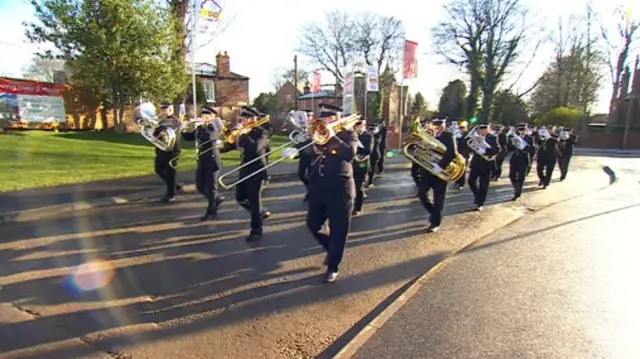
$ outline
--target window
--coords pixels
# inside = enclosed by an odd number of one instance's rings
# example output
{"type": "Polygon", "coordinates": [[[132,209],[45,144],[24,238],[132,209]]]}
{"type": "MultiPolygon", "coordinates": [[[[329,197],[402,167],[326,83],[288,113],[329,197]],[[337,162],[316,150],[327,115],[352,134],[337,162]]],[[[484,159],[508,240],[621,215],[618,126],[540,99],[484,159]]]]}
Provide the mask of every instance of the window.
{"type": "Polygon", "coordinates": [[[290,102],[291,100],[292,102],[292,95],[288,94],[286,96],[286,101],[290,102]]]}
{"type": "Polygon", "coordinates": [[[206,100],[208,103],[216,101],[215,100],[215,94],[214,81],[209,79],[207,79],[206,81],[205,79],[204,87],[206,100]]]}

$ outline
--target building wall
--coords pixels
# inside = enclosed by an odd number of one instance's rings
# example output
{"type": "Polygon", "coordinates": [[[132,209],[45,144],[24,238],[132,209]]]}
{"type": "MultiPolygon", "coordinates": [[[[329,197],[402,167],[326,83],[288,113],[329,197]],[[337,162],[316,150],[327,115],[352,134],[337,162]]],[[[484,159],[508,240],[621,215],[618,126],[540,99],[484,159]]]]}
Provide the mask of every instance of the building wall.
{"type": "Polygon", "coordinates": [[[300,95],[300,93],[291,82],[287,82],[282,86],[281,86],[275,94],[276,99],[279,106],[282,111],[289,111],[294,109],[295,105],[295,98],[300,95]]]}
{"type": "Polygon", "coordinates": [[[216,106],[235,106],[239,104],[245,104],[249,103],[249,81],[244,79],[224,78],[212,78],[201,76],[199,79],[206,91],[206,83],[209,80],[213,80],[214,83],[216,106]]]}

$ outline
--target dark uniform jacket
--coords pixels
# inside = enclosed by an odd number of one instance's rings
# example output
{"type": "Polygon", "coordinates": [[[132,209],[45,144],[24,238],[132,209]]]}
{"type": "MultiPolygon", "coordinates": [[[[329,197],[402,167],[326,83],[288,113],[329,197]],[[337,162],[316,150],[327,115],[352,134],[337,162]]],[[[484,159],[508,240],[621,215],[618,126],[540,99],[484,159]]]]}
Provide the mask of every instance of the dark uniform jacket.
{"type": "Polygon", "coordinates": [[[508,150],[511,154],[511,161],[520,161],[528,163],[530,162],[530,159],[535,152],[534,141],[532,137],[525,134],[523,138],[528,145],[522,150],[519,149],[510,142],[507,143],[508,150]]]}
{"type": "Polygon", "coordinates": [[[506,132],[505,134],[503,130],[502,132],[498,134],[498,141],[500,145],[501,149],[500,152],[504,155],[506,155],[508,151],[507,137],[506,132]]]}
{"type": "Polygon", "coordinates": [[[208,125],[206,126],[199,126],[195,131],[189,132],[183,132],[182,137],[187,141],[195,141],[196,145],[198,158],[197,158],[199,166],[205,166],[213,171],[217,171],[222,168],[220,152],[216,143],[218,136],[214,129],[213,125],[208,125]]]}
{"type": "Polygon", "coordinates": [[[336,196],[342,194],[346,194],[348,198],[355,198],[355,186],[353,178],[353,171],[352,162],[357,152],[358,146],[358,135],[353,131],[343,130],[334,137],[324,146],[313,145],[314,149],[313,160],[308,172],[309,178],[309,193],[321,195],[323,193],[336,196]]]}
{"type": "MultiPolygon", "coordinates": [[[[495,166],[495,158],[489,161],[485,160],[481,155],[474,153],[470,166],[471,169],[480,170],[492,170],[495,166]]],[[[486,143],[491,147],[486,149],[484,156],[488,157],[492,157],[498,154],[501,150],[498,139],[494,134],[489,134],[485,136],[486,143]]]]}
{"type": "Polygon", "coordinates": [[[380,155],[384,157],[386,149],[387,132],[387,128],[385,127],[381,127],[378,134],[380,138],[379,151],[380,149],[380,155]]]}
{"type": "MultiPolygon", "coordinates": [[[[241,151],[241,163],[244,164],[249,162],[265,154],[268,140],[268,136],[267,131],[263,128],[258,127],[251,130],[248,134],[244,134],[239,137],[237,144],[227,144],[219,151],[225,153],[237,148],[241,151]]],[[[267,165],[265,156],[260,159],[256,161],[240,170],[239,177],[243,178],[256,171],[262,171],[253,178],[266,179],[266,173],[262,169],[267,165]]]]}
{"type": "MultiPolygon", "coordinates": [[[[178,156],[181,152],[181,147],[180,140],[176,139],[174,147],[169,151],[163,151],[157,148],[157,146],[155,150],[156,160],[166,163],[170,162],[170,160],[178,156]]],[[[156,137],[164,130],[167,128],[172,128],[177,131],[179,123],[177,119],[171,117],[166,119],[161,122],[160,126],[154,131],[153,135],[156,137]]]]}
{"type": "Polygon", "coordinates": [[[439,168],[445,169],[454,159],[457,153],[458,153],[457,148],[457,140],[453,134],[446,131],[444,131],[437,136],[436,135],[436,139],[444,145],[446,146],[446,150],[438,164],[439,168]]]}
{"type": "Polygon", "coordinates": [[[377,133],[373,134],[372,137],[373,146],[371,154],[371,158],[380,158],[381,155],[383,155],[382,148],[382,134],[381,136],[382,129],[380,129],[377,133]]]}
{"type": "Polygon", "coordinates": [[[357,156],[354,160],[354,170],[362,171],[366,171],[369,164],[369,160],[368,156],[370,156],[373,150],[374,142],[371,134],[365,131],[362,134],[358,135],[358,139],[362,147],[358,146],[357,151],[357,156]],[[366,158],[360,161],[357,160],[361,158],[366,158]]]}
{"type": "Polygon", "coordinates": [[[568,139],[559,141],[558,146],[559,154],[562,156],[571,155],[573,154],[573,150],[577,141],[577,136],[573,134],[571,134],[568,139]]]}
{"type": "Polygon", "coordinates": [[[538,136],[537,140],[538,148],[538,159],[551,159],[557,157],[558,143],[558,138],[551,136],[545,142],[538,136]]]}
{"type": "Polygon", "coordinates": [[[466,136],[468,135],[468,131],[464,131],[466,132],[462,132],[461,137],[457,138],[456,139],[457,145],[457,149],[459,153],[460,154],[467,159],[469,158],[471,154],[471,150],[468,146],[467,144],[467,140],[466,136]]]}

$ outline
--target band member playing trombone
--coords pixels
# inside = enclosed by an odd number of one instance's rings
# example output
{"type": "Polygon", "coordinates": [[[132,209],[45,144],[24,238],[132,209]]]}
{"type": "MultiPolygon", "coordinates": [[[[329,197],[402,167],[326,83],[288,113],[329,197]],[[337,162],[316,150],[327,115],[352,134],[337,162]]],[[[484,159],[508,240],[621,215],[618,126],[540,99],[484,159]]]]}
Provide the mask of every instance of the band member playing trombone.
{"type": "Polygon", "coordinates": [[[492,180],[497,181],[501,178],[502,172],[502,168],[507,155],[507,138],[504,126],[498,124],[493,126],[494,134],[498,139],[499,144],[501,149],[496,158],[496,163],[495,168],[492,174],[492,180]]]}
{"type": "Polygon", "coordinates": [[[309,201],[306,222],[307,227],[319,243],[328,252],[325,261],[327,271],[324,280],[329,283],[334,282],[337,278],[349,231],[355,193],[355,187],[352,163],[356,155],[358,147],[358,135],[349,128],[348,120],[356,119],[357,117],[340,118],[341,109],[332,105],[320,104],[321,110],[319,117],[310,127],[313,142],[314,156],[309,172],[309,201]],[[327,235],[321,231],[328,219],[329,223],[329,231],[327,235]]]}
{"type": "Polygon", "coordinates": [[[365,195],[364,190],[364,183],[369,171],[369,166],[370,156],[373,150],[374,142],[371,135],[366,130],[364,119],[361,119],[354,123],[354,129],[358,136],[358,147],[356,156],[353,163],[353,171],[356,193],[355,201],[352,215],[357,216],[362,212],[362,208],[365,195]]]}
{"type": "MultiPolygon", "coordinates": [[[[237,184],[235,189],[236,199],[237,203],[251,213],[251,230],[249,236],[245,239],[252,241],[260,239],[263,233],[263,220],[270,216],[270,212],[263,208],[261,196],[266,175],[265,168],[267,164],[264,156],[267,147],[268,135],[267,131],[261,127],[254,127],[248,132],[241,133],[234,144],[227,141],[221,152],[227,152],[235,149],[239,149],[241,153],[241,166],[239,172],[240,179],[251,176],[251,177],[237,184]],[[257,160],[248,165],[244,165],[255,159],[261,157],[261,160],[257,160]]],[[[258,118],[264,116],[249,107],[244,107],[241,112],[238,124],[240,128],[249,128],[251,123],[258,120],[258,118]]]]}
{"type": "Polygon", "coordinates": [[[442,212],[444,207],[446,196],[447,182],[438,176],[454,159],[458,153],[457,152],[456,139],[454,134],[446,130],[446,119],[437,118],[431,121],[430,129],[434,137],[447,148],[439,162],[430,170],[420,167],[420,188],[418,196],[423,206],[430,215],[429,219],[430,225],[426,230],[432,233],[438,231],[442,221],[442,212]],[[429,190],[433,190],[433,203],[431,203],[428,197],[429,190]]]}
{"type": "Polygon", "coordinates": [[[196,188],[208,201],[208,205],[204,214],[201,218],[203,221],[215,218],[220,204],[224,201],[224,197],[218,195],[218,185],[217,181],[219,173],[222,167],[218,145],[218,137],[220,136],[223,126],[220,119],[213,116],[217,116],[217,112],[209,107],[203,107],[200,114],[200,120],[202,123],[193,128],[187,128],[182,133],[183,138],[188,141],[196,141],[197,165],[195,178],[196,188]]]}
{"type": "MultiPolygon", "coordinates": [[[[180,191],[183,186],[176,183],[177,161],[176,157],[180,156],[181,148],[179,139],[177,139],[174,146],[171,149],[164,151],[156,147],[155,152],[155,172],[162,180],[166,186],[166,192],[161,201],[165,203],[173,202],[175,199],[175,193],[180,191]]],[[[159,125],[154,132],[154,136],[158,136],[168,127],[172,128],[177,131],[180,122],[173,116],[173,106],[169,103],[163,103],[158,114],[159,125]]]]}
{"type": "Polygon", "coordinates": [[[527,134],[527,123],[520,123],[516,125],[515,130],[512,129],[507,135],[508,140],[507,145],[511,154],[509,171],[509,175],[514,191],[514,196],[511,200],[516,201],[520,198],[526,177],[527,171],[530,166],[531,157],[531,153],[535,153],[534,142],[532,137],[527,134]]]}
{"type": "Polygon", "coordinates": [[[536,168],[539,181],[538,185],[546,189],[549,185],[557,161],[558,147],[557,149],[558,141],[552,134],[553,130],[550,131],[544,127],[537,131],[537,139],[538,147],[536,168]]]}
{"type": "Polygon", "coordinates": [[[366,187],[368,188],[374,186],[375,179],[378,166],[381,160],[381,145],[382,137],[380,133],[382,127],[378,126],[373,126],[375,127],[371,128],[370,134],[372,138],[372,145],[373,145],[371,154],[369,157],[369,164],[367,184],[366,187]]]}
{"type": "Polygon", "coordinates": [[[565,179],[568,172],[569,166],[570,161],[573,154],[573,149],[577,141],[577,136],[573,134],[573,130],[571,126],[566,126],[560,133],[559,137],[558,150],[558,164],[561,174],[560,180],[562,181],[565,179]]]}
{"type": "Polygon", "coordinates": [[[474,153],[470,165],[470,171],[468,180],[469,186],[475,198],[476,211],[482,211],[487,195],[489,187],[491,174],[495,167],[495,157],[501,150],[497,137],[490,132],[490,125],[487,123],[481,123],[471,130],[468,136],[468,144],[474,153]]]}

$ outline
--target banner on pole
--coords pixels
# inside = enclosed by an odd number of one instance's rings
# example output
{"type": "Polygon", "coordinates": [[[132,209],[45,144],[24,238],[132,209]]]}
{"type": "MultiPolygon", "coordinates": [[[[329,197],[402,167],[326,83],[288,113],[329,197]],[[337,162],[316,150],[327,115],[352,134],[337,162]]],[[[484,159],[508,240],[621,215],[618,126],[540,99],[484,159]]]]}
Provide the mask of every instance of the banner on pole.
{"type": "Polygon", "coordinates": [[[418,72],[417,51],[418,43],[413,41],[405,40],[404,48],[403,67],[403,79],[412,79],[417,78],[418,72]]]}
{"type": "Polygon", "coordinates": [[[378,80],[379,76],[377,68],[373,66],[369,66],[368,70],[366,87],[368,92],[378,92],[379,90],[379,84],[378,80]]]}
{"type": "Polygon", "coordinates": [[[321,86],[321,76],[319,72],[315,72],[313,73],[312,84],[312,93],[315,94],[319,93],[321,86]]]}

